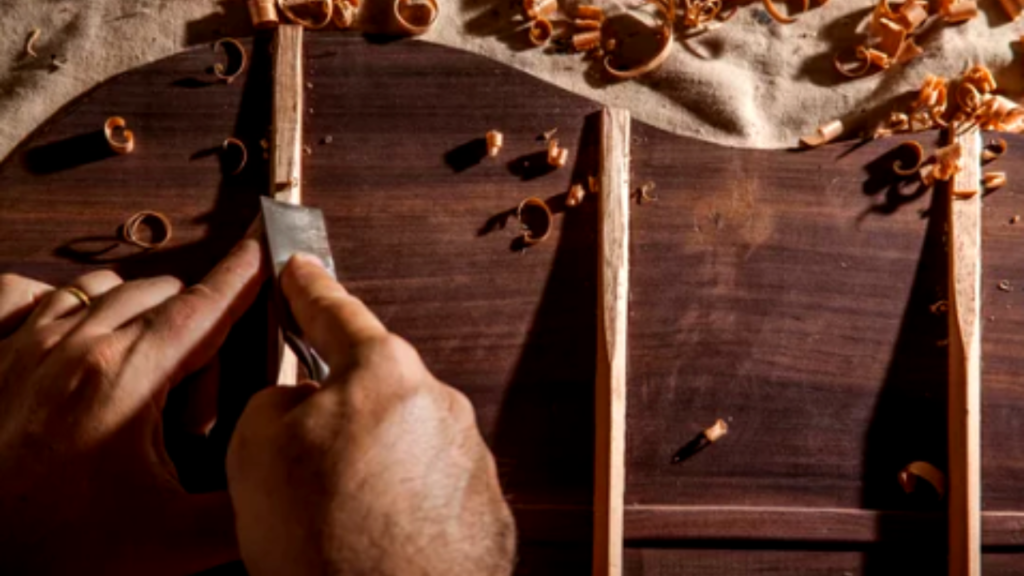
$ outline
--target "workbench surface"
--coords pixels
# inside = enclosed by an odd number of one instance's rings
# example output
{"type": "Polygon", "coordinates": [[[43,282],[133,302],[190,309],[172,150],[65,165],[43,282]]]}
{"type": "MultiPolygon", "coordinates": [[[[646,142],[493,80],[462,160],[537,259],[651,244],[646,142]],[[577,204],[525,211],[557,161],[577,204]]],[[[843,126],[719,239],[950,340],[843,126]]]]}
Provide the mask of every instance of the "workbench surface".
{"type": "MultiPolygon", "coordinates": [[[[945,297],[944,198],[892,177],[894,139],[801,152],[734,150],[676,136],[633,122],[633,187],[652,181],[657,200],[633,206],[627,409],[626,573],[633,576],[784,574],[944,574],[944,504],[926,494],[904,495],[896,473],[913,460],[945,467],[946,319],[929,308],[945,297]],[[719,417],[729,422],[730,434],[686,463],[670,464],[676,450],[719,417]]],[[[595,196],[569,210],[563,204],[569,185],[596,173],[598,105],[480,57],[416,42],[380,43],[331,32],[307,37],[305,202],[324,209],[341,280],[396,332],[414,343],[436,375],[470,395],[522,533],[520,574],[589,575],[597,277],[595,196]],[[551,200],[556,226],[548,240],[522,252],[514,208],[529,195],[551,200]],[[546,172],[541,134],[551,129],[572,151],[569,168],[546,172]],[[505,132],[505,147],[497,159],[480,158],[483,134],[492,128],[505,132]]],[[[60,284],[99,266],[110,265],[128,278],[168,272],[194,282],[245,232],[269,186],[259,140],[268,136],[270,84],[268,42],[257,38],[249,72],[231,84],[216,83],[206,71],[216,56],[206,48],[183,53],[116,78],[78,100],[37,131],[0,168],[0,268],[60,284]],[[116,243],[117,227],[139,209],[163,211],[175,225],[170,246],[147,254],[116,243]],[[98,132],[111,115],[123,116],[137,137],[135,154],[112,157],[98,132]],[[250,161],[239,176],[220,164],[220,142],[231,135],[247,143],[250,161]]],[[[1024,484],[1024,303],[1020,224],[1024,138],[1009,136],[1010,152],[993,166],[1008,173],[1009,185],[984,198],[983,355],[983,441],[986,574],[1024,574],[1024,514],[1024,484]]],[[[168,408],[168,443],[186,484],[197,491],[223,487],[223,451],[234,420],[249,394],[263,385],[266,306],[258,304],[233,333],[221,356],[221,420],[208,440],[174,432],[189,385],[177,389],[168,408]]]]}

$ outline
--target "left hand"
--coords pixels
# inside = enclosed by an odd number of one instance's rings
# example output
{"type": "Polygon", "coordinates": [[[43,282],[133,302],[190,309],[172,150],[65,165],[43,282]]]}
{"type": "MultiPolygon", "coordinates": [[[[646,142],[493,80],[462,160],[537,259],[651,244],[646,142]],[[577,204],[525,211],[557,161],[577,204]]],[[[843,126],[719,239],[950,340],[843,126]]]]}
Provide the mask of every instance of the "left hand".
{"type": "Polygon", "coordinates": [[[170,387],[212,360],[232,325],[255,298],[263,278],[261,250],[256,240],[245,240],[199,284],[187,289],[171,276],[124,282],[110,270],[90,273],[73,282],[72,290],[56,288],[18,276],[0,275],[0,574],[112,574],[186,575],[237,559],[232,509],[227,493],[186,494],[164,449],[161,414],[170,387]]]}

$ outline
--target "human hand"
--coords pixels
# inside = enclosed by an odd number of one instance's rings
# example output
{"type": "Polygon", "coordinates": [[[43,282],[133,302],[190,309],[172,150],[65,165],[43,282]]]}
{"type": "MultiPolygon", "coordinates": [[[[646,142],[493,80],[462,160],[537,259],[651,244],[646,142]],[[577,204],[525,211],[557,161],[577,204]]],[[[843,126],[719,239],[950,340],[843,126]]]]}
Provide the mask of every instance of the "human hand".
{"type": "Polygon", "coordinates": [[[498,485],[494,461],[477,429],[472,406],[464,395],[434,378],[408,343],[389,332],[365,305],[332,279],[312,257],[293,257],[282,273],[282,288],[297,321],[310,344],[330,366],[330,378],[320,386],[311,383],[266,389],[254,396],[239,421],[228,452],[228,486],[235,506],[240,553],[252,576],[289,574],[362,576],[505,575],[511,572],[515,543],[515,527],[498,485]]]}
{"type": "Polygon", "coordinates": [[[234,322],[254,299],[262,279],[260,246],[254,240],[245,240],[199,284],[184,291],[180,281],[167,276],[124,283],[113,271],[99,271],[84,275],[73,283],[74,289],[58,289],[15,275],[0,276],[0,574],[118,574],[177,575],[190,574],[237,558],[231,505],[227,493],[185,494],[163,446],[161,414],[169,388],[211,360],[234,322]]]}

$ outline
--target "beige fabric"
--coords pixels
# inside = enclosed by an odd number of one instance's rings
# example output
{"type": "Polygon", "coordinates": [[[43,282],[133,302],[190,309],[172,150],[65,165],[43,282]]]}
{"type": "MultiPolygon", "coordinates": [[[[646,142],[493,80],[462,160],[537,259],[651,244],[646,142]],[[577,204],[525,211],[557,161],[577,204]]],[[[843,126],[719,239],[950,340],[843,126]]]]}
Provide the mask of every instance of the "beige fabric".
{"type": "MultiPolygon", "coordinates": [[[[689,42],[691,51],[678,42],[670,59],[658,70],[635,81],[609,83],[597,68],[577,55],[547,53],[542,49],[525,49],[517,33],[513,0],[441,0],[441,15],[425,40],[485,55],[597,101],[629,108],[637,118],[670,131],[734,146],[765,148],[789,147],[819,124],[832,119],[881,118],[887,114],[897,96],[916,89],[927,72],[955,77],[969,64],[984,62],[994,70],[1001,89],[1014,98],[1019,95],[1024,64],[1020,59],[1019,26],[1009,23],[996,0],[979,0],[983,15],[963,26],[934,25],[922,42],[926,54],[908,65],[853,81],[839,78],[832,69],[832,57],[837,50],[853,48],[873,3],[869,0],[834,0],[822,6],[816,4],[793,25],[772,23],[759,3],[746,2],[732,20],[689,42]]],[[[5,157],[22,139],[66,103],[93,86],[117,74],[195,45],[211,42],[224,35],[245,36],[251,29],[244,0],[0,0],[0,157],[5,157]],[[35,26],[41,29],[36,58],[25,58],[24,43],[35,26]],[[68,61],[61,69],[51,70],[51,54],[68,61]]],[[[620,4],[604,3],[609,12],[623,9],[620,4]]],[[[367,5],[391,0],[363,0],[367,5]]]]}

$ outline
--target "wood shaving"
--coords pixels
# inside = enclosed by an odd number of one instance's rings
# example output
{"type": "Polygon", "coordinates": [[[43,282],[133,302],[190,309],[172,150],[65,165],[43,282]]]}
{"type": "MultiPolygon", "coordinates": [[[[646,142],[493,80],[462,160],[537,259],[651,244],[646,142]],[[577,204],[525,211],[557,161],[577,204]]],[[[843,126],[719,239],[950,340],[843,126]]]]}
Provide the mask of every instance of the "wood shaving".
{"type": "Polygon", "coordinates": [[[657,197],[652,194],[656,186],[656,184],[652,181],[647,181],[638,189],[637,196],[638,202],[641,203],[656,201],[657,197]]]}
{"type": "Polygon", "coordinates": [[[497,156],[503,146],[504,136],[500,131],[492,130],[486,133],[485,137],[486,143],[487,155],[492,158],[497,156]]]}
{"type": "Polygon", "coordinates": [[[131,153],[134,149],[134,136],[132,131],[126,128],[126,123],[123,118],[115,116],[108,118],[104,125],[104,135],[110,147],[115,153],[123,155],[131,153]]]}
{"type": "Polygon", "coordinates": [[[910,494],[916,490],[917,481],[920,479],[925,481],[932,486],[940,499],[944,497],[946,492],[946,478],[944,474],[931,464],[923,461],[917,461],[908,465],[899,472],[898,477],[898,481],[906,493],[910,494]]]}
{"type": "Polygon", "coordinates": [[[360,5],[360,0],[334,0],[334,7],[332,17],[333,22],[338,28],[343,30],[352,27],[358,15],[360,5]]]}
{"type": "Polygon", "coordinates": [[[323,13],[320,20],[307,19],[299,16],[294,13],[287,0],[277,0],[277,6],[280,11],[290,23],[297,24],[308,29],[320,29],[326,27],[332,20],[334,4],[333,0],[309,0],[307,4],[317,3],[323,5],[323,13]]]}
{"type": "Polygon", "coordinates": [[[833,120],[819,127],[814,135],[802,137],[800,140],[801,145],[808,148],[812,148],[817,147],[834,140],[840,136],[844,130],[843,122],[839,120],[833,120]]]}
{"type": "Polygon", "coordinates": [[[600,31],[602,26],[602,22],[597,20],[574,20],[573,24],[575,29],[578,31],[600,31]]]}
{"type": "Polygon", "coordinates": [[[240,152],[240,157],[238,165],[231,173],[231,175],[237,175],[243,170],[247,162],[247,149],[243,142],[233,137],[228,137],[222,144],[222,150],[227,151],[233,146],[237,148],[240,152]]]}
{"type": "Polygon", "coordinates": [[[1016,224],[1020,222],[1021,220],[1021,216],[1019,215],[1014,215],[1014,216],[1010,218],[1009,222],[1011,223],[1009,224],[1016,224]]]}
{"type": "Polygon", "coordinates": [[[551,140],[558,130],[557,128],[553,128],[553,129],[543,132],[541,136],[544,142],[546,142],[551,140]]]}
{"type": "Polygon", "coordinates": [[[1024,11],[1024,2],[1021,0],[1000,0],[1000,4],[1001,4],[1008,17],[1012,21],[1016,21],[1024,11]]]}
{"type": "Polygon", "coordinates": [[[239,55],[239,61],[238,66],[233,72],[226,72],[226,67],[219,62],[214,64],[213,69],[214,75],[219,79],[227,83],[233,82],[239,75],[243,73],[247,65],[247,54],[243,45],[237,40],[233,38],[222,38],[214,43],[213,49],[216,53],[220,47],[227,53],[228,45],[236,50],[239,55]]]}
{"type": "Polygon", "coordinates": [[[675,0],[654,0],[649,3],[655,7],[664,23],[651,29],[651,33],[660,41],[660,49],[651,59],[644,63],[629,68],[621,69],[614,64],[614,52],[617,46],[606,43],[605,50],[610,53],[604,60],[604,66],[607,73],[617,79],[631,79],[645,74],[657,68],[668,58],[674,45],[673,36],[673,25],[675,21],[675,0]]]}
{"type": "Polygon", "coordinates": [[[560,168],[566,165],[568,158],[569,150],[566,148],[559,147],[557,139],[553,138],[548,141],[547,154],[547,158],[548,164],[556,168],[560,168]]]}
{"type": "Polygon", "coordinates": [[[572,185],[567,195],[565,203],[567,207],[574,207],[580,204],[584,200],[586,192],[582,185],[577,183],[572,185]]]}
{"type": "Polygon", "coordinates": [[[527,18],[531,20],[546,19],[556,12],[558,5],[556,0],[524,0],[523,5],[527,18]]]}
{"type": "Polygon", "coordinates": [[[41,29],[37,28],[33,28],[26,40],[24,47],[24,51],[27,56],[33,58],[37,57],[38,55],[34,48],[35,43],[37,42],[41,35],[41,29]]]}
{"type": "Polygon", "coordinates": [[[518,207],[516,212],[517,218],[521,224],[521,228],[523,232],[521,237],[524,245],[531,246],[539,243],[546,239],[550,234],[552,226],[552,214],[546,202],[539,198],[531,197],[522,201],[518,207]],[[529,207],[538,208],[545,217],[545,222],[542,229],[542,232],[538,234],[535,230],[527,226],[523,221],[523,214],[529,207]]]}
{"type": "Polygon", "coordinates": [[[1009,280],[1004,279],[997,284],[997,288],[1001,291],[1006,292],[1012,292],[1012,286],[1009,280]]]}
{"type": "Polygon", "coordinates": [[[931,313],[938,315],[948,312],[949,304],[947,300],[940,300],[929,307],[931,313]]]}
{"type": "Polygon", "coordinates": [[[1006,152],[1008,148],[1008,144],[1006,140],[1002,138],[996,138],[987,143],[982,153],[982,158],[983,162],[988,162],[996,160],[1006,152]]]}
{"type": "Polygon", "coordinates": [[[985,173],[982,179],[983,187],[987,190],[995,190],[1005,185],[1007,181],[1006,172],[993,172],[985,173]]]}
{"type": "Polygon", "coordinates": [[[539,18],[532,21],[529,30],[529,36],[531,43],[537,46],[541,46],[547,43],[553,35],[553,26],[551,22],[545,18],[539,18]]]}
{"type": "Polygon", "coordinates": [[[893,170],[897,175],[904,176],[909,176],[914,174],[919,171],[924,161],[924,148],[918,141],[907,141],[900,144],[896,149],[907,148],[913,151],[916,159],[911,167],[907,168],[899,159],[893,165],[893,170]]]}
{"type": "Polygon", "coordinates": [[[973,19],[979,15],[979,10],[976,2],[972,0],[961,0],[958,2],[943,2],[941,7],[939,13],[946,22],[952,24],[964,22],[973,19]]]}
{"type": "Polygon", "coordinates": [[[597,30],[593,31],[580,32],[572,36],[572,44],[575,51],[580,52],[586,52],[600,47],[601,41],[601,32],[597,30]]]}
{"type": "Polygon", "coordinates": [[[121,229],[122,237],[126,242],[147,250],[160,248],[169,242],[172,236],[172,227],[168,218],[159,212],[151,211],[141,211],[131,216],[123,225],[121,229]],[[139,237],[139,229],[144,223],[152,230],[152,236],[149,241],[143,240],[139,237]]]}
{"type": "Polygon", "coordinates": [[[597,6],[589,5],[578,5],[575,14],[577,20],[603,21],[605,16],[603,9],[597,6]]]}
{"type": "MultiPolygon", "coordinates": [[[[893,11],[887,0],[879,0],[872,13],[866,41],[854,49],[854,61],[846,64],[837,53],[833,60],[836,71],[849,78],[857,78],[865,75],[873,68],[885,70],[896,64],[903,64],[923,54],[923,49],[915,42],[914,35],[928,18],[927,3],[922,0],[908,0],[901,4],[898,11],[893,11]]],[[[958,11],[956,17],[963,17],[958,11]]],[[[962,0],[968,2],[974,0],[962,0]]]]}
{"type": "Polygon", "coordinates": [[[773,19],[780,23],[786,24],[795,22],[797,19],[794,17],[789,17],[782,14],[775,5],[773,0],[763,0],[764,9],[773,19]]]}
{"type": "Polygon", "coordinates": [[[278,16],[278,12],[275,0],[248,0],[248,6],[252,22],[255,28],[260,29],[267,29],[276,27],[279,23],[278,16]]]}
{"type": "Polygon", "coordinates": [[[395,0],[393,7],[393,13],[400,28],[405,32],[412,35],[419,35],[427,32],[436,20],[439,12],[437,0],[395,0]]]}

